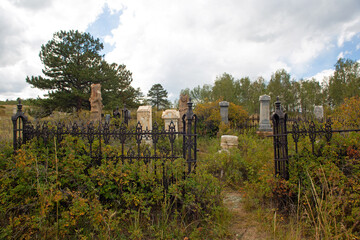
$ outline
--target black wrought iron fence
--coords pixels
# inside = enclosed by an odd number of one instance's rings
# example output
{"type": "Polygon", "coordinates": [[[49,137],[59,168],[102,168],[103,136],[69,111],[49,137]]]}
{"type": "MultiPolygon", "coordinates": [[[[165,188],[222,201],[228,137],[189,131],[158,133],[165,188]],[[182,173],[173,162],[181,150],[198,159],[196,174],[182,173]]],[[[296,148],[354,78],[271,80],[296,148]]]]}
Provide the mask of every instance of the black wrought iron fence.
{"type": "Polygon", "coordinates": [[[126,121],[120,124],[113,124],[109,121],[101,122],[75,123],[67,124],[60,122],[54,123],[46,122],[34,124],[28,121],[27,117],[22,111],[22,105],[19,101],[17,113],[12,117],[13,125],[13,147],[15,151],[23,144],[30,140],[35,139],[46,144],[54,140],[59,143],[68,135],[81,138],[87,144],[89,149],[87,153],[92,159],[92,164],[100,165],[103,158],[122,162],[126,161],[130,162],[143,161],[146,165],[152,161],[173,161],[179,158],[185,158],[187,166],[187,173],[191,173],[196,168],[197,156],[197,118],[192,109],[192,103],[188,101],[188,110],[181,120],[183,123],[183,129],[176,130],[175,123],[171,122],[167,129],[159,127],[155,121],[151,129],[145,128],[145,130],[139,121],[135,128],[129,128],[126,121]],[[104,154],[103,147],[109,144],[117,146],[118,151],[104,154]]]}
{"type": "Polygon", "coordinates": [[[288,135],[291,135],[294,143],[295,153],[298,153],[298,144],[301,138],[308,137],[310,142],[312,154],[317,155],[315,149],[315,145],[318,140],[324,139],[329,145],[331,141],[334,133],[339,133],[360,132],[360,129],[347,129],[337,130],[333,129],[333,121],[329,118],[325,122],[313,120],[309,121],[304,121],[303,119],[293,120],[290,125],[286,113],[281,109],[281,104],[278,100],[275,104],[276,108],[274,114],[272,115],[273,129],[273,136],[274,150],[275,175],[278,175],[287,180],[289,176],[288,166],[290,157],[288,153],[289,146],[288,145],[288,135]],[[287,130],[289,127],[290,131],[287,130]]]}
{"type": "Polygon", "coordinates": [[[288,168],[289,162],[288,150],[287,131],[287,114],[283,112],[281,108],[281,104],[278,99],[275,104],[275,111],[271,118],[273,125],[273,136],[274,152],[275,172],[275,176],[279,175],[286,180],[289,179],[289,172],[288,168]]]}
{"type": "Polygon", "coordinates": [[[242,134],[248,131],[257,130],[259,127],[259,123],[260,119],[259,116],[252,116],[248,118],[244,121],[244,122],[235,126],[235,130],[236,128],[238,132],[242,134]]]}

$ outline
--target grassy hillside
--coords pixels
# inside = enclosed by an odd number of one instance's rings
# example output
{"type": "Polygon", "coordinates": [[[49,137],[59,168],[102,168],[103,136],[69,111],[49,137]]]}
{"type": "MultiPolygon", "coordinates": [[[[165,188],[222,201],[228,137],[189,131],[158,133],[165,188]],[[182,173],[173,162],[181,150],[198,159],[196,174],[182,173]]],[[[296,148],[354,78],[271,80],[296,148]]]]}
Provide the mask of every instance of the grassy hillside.
{"type": "Polygon", "coordinates": [[[0,142],[4,143],[5,142],[7,143],[12,141],[12,128],[13,130],[12,124],[11,117],[14,113],[16,110],[17,106],[15,105],[0,105],[0,142]]]}

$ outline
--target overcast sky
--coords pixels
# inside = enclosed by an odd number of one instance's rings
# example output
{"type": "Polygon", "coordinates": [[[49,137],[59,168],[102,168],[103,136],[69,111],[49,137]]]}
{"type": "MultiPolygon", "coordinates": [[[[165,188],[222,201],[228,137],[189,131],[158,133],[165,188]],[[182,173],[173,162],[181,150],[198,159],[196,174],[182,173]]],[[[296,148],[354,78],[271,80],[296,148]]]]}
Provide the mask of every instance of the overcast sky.
{"type": "Polygon", "coordinates": [[[294,79],[309,78],[315,76],[320,80],[331,73],[338,58],[343,57],[355,60],[360,60],[360,0],[354,0],[229,0],[155,0],[131,0],[127,1],[115,0],[0,0],[0,100],[43,96],[41,91],[32,88],[25,81],[26,76],[41,75],[42,65],[39,58],[39,52],[42,44],[46,44],[56,31],[71,29],[90,32],[93,36],[101,39],[105,46],[104,52],[106,61],[125,65],[133,74],[133,87],[140,87],[145,95],[153,84],[160,83],[168,92],[171,100],[178,98],[180,90],[187,87],[191,88],[205,84],[213,84],[216,77],[226,72],[238,79],[248,76],[253,80],[260,76],[268,81],[272,73],[281,68],[286,69],[294,79]]]}

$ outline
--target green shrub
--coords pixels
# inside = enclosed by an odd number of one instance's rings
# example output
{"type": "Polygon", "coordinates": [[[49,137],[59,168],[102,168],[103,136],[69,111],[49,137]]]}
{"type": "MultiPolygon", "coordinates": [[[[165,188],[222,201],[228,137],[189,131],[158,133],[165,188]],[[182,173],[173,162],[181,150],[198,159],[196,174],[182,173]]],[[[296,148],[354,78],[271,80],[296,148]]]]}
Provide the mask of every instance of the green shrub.
{"type": "MultiPolygon", "coordinates": [[[[0,193],[0,238],[29,239],[71,239],[75,238],[122,239],[183,239],[184,237],[216,239],[223,238],[227,233],[223,218],[225,211],[222,205],[220,182],[202,168],[184,178],[185,163],[183,159],[178,159],[172,162],[161,159],[152,162],[146,165],[142,161],[133,163],[108,160],[104,157],[100,166],[88,164],[92,161],[85,153],[87,146],[81,139],[69,136],[57,147],[55,141],[47,145],[39,144],[34,141],[19,149],[15,156],[5,152],[1,152],[0,193]],[[169,187],[166,191],[164,180],[169,183],[169,187]],[[166,168],[165,179],[162,170],[166,168]]],[[[116,152],[117,148],[105,145],[103,149],[104,156],[116,152]]]]}
{"type": "MultiPolygon", "coordinates": [[[[237,188],[242,187],[248,184],[254,184],[258,182],[266,175],[272,176],[273,170],[272,172],[273,167],[271,139],[262,139],[255,135],[246,134],[238,135],[239,143],[238,148],[234,148],[227,150],[220,150],[220,138],[214,138],[210,140],[207,138],[199,138],[198,143],[200,154],[199,160],[202,166],[207,168],[207,170],[222,181],[225,185],[237,188]],[[207,151],[206,154],[202,152],[207,151]]],[[[265,179],[269,179],[266,176],[265,179]]]]}
{"type": "Polygon", "coordinates": [[[218,100],[213,102],[208,102],[201,104],[197,104],[194,111],[198,118],[198,133],[201,135],[215,136],[219,130],[220,126],[223,132],[227,130],[225,129],[233,128],[240,125],[247,120],[248,114],[242,107],[232,103],[229,104],[229,126],[222,126],[221,125],[221,120],[219,102],[222,100],[218,100]]]}

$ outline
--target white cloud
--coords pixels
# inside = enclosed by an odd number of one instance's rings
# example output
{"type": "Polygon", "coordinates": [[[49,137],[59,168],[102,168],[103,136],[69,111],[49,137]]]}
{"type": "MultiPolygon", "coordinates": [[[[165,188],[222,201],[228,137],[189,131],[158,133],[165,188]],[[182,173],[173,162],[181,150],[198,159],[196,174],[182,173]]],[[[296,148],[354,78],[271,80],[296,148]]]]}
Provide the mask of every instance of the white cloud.
{"type": "Polygon", "coordinates": [[[315,78],[318,82],[323,83],[323,82],[327,83],[330,77],[333,76],[334,72],[334,69],[328,69],[324,70],[318,73],[311,77],[310,76],[310,80],[311,78],[315,78]]]}
{"type": "Polygon", "coordinates": [[[344,52],[340,52],[337,57],[338,59],[343,58],[344,58],[344,52]]]}
{"type": "Polygon", "coordinates": [[[338,45],[339,47],[343,46],[344,42],[349,41],[360,31],[360,19],[358,18],[348,22],[344,23],[342,27],[341,28],[341,32],[338,38],[338,45]]]}
{"type": "Polygon", "coordinates": [[[323,52],[335,46],[331,42],[341,39],[346,42],[360,30],[357,24],[359,20],[359,5],[352,1],[347,1],[339,6],[334,0],[324,3],[312,1],[254,1],[245,3],[241,1],[212,1],[202,2],[186,1],[176,2],[163,0],[154,2],[144,1],[130,1],[121,6],[126,6],[120,18],[121,23],[117,29],[112,31],[113,35],[105,39],[110,43],[115,44],[115,50],[107,55],[107,60],[117,62],[125,63],[133,73],[135,86],[142,88],[145,93],[154,83],[161,83],[175,95],[179,93],[180,89],[212,82],[216,76],[224,72],[230,73],[236,78],[247,76],[254,78],[261,75],[267,78],[279,68],[283,68],[294,71],[296,76],[305,73],[309,63],[323,52]],[[328,13],[338,13],[332,15],[328,13]]]}
{"type": "Polygon", "coordinates": [[[74,29],[85,30],[88,24],[96,19],[96,17],[102,9],[102,2],[95,0],[82,0],[78,1],[66,0],[57,1],[23,0],[3,0],[0,9],[0,82],[2,86],[0,93],[0,98],[4,99],[12,97],[31,97],[31,92],[33,92],[33,97],[37,97],[40,91],[35,90],[31,91],[29,85],[25,83],[26,76],[36,75],[40,75],[43,67],[40,61],[39,56],[40,47],[52,38],[53,33],[62,30],[67,30],[74,29]]]}
{"type": "Polygon", "coordinates": [[[111,0],[53,0],[49,1],[35,0],[4,0],[0,7],[0,83],[8,85],[0,91],[0,99],[6,94],[13,95],[31,92],[25,82],[26,75],[40,75],[42,67],[38,57],[40,46],[52,38],[52,34],[60,30],[78,29],[83,32],[99,15],[106,2],[113,13],[122,10],[119,26],[112,31],[112,36],[106,36],[105,41],[115,46],[114,50],[106,55],[108,62],[124,63],[133,74],[135,87],[141,87],[144,93],[155,83],[161,83],[173,98],[177,97],[181,89],[213,82],[217,75],[227,72],[238,78],[249,76],[252,80],[261,75],[267,80],[278,68],[284,68],[293,75],[302,77],[306,75],[309,64],[322,54],[344,44],[360,32],[360,1],[354,0],[334,1],[291,0],[287,1],[275,0],[235,1],[231,0],[217,1],[195,1],[185,0],[181,1],[111,0]]]}

